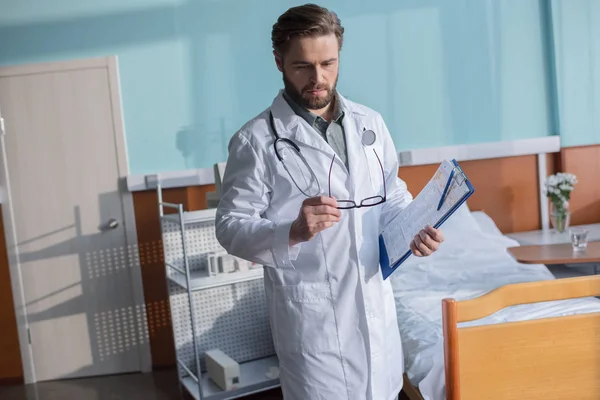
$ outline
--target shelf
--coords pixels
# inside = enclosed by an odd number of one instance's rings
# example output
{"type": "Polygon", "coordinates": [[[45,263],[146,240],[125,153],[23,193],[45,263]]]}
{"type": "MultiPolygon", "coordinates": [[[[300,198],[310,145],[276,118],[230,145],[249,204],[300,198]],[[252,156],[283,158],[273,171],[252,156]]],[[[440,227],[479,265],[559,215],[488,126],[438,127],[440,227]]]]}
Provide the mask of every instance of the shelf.
{"type": "MultiPolygon", "coordinates": [[[[216,214],[216,208],[207,209],[194,211],[187,211],[183,212],[183,218],[184,224],[188,224],[202,222],[214,221],[216,214]]],[[[179,213],[173,213],[171,214],[166,214],[162,216],[162,220],[169,221],[175,223],[180,223],[179,213]]]]}
{"type": "MultiPolygon", "coordinates": [[[[251,394],[279,387],[279,379],[269,379],[266,375],[270,367],[278,366],[278,360],[276,356],[272,356],[264,359],[255,360],[240,364],[240,385],[235,390],[223,391],[210,380],[207,374],[202,375],[201,383],[203,390],[203,400],[215,400],[239,398],[251,394]]],[[[196,399],[200,399],[197,383],[190,377],[186,377],[182,379],[182,384],[190,394],[196,399]]]]}
{"type": "MultiPolygon", "coordinates": [[[[204,271],[190,272],[191,291],[200,290],[225,285],[258,279],[264,277],[263,267],[258,267],[242,272],[226,273],[208,277],[204,271]]],[[[186,278],[182,273],[177,272],[173,274],[170,274],[169,279],[185,289],[187,289],[186,278]]]]}

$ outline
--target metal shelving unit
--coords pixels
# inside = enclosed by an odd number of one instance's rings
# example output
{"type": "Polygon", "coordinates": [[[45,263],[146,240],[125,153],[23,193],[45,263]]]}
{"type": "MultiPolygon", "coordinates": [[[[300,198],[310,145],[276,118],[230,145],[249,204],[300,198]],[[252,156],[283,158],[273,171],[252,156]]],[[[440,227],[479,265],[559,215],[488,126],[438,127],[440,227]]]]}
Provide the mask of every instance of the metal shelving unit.
{"type": "Polygon", "coordinates": [[[196,211],[184,211],[183,205],[164,202],[161,185],[157,184],[157,190],[166,277],[180,383],[195,399],[202,400],[232,399],[274,388],[279,386],[279,380],[268,375],[272,367],[278,367],[278,360],[274,351],[264,295],[263,268],[259,266],[252,269],[209,276],[207,272],[209,253],[224,251],[216,239],[214,232],[215,209],[196,211]],[[228,391],[222,390],[210,380],[206,372],[203,357],[205,352],[218,347],[240,364],[240,381],[238,386],[228,391]],[[176,213],[164,214],[165,208],[174,209],[176,213]]]}

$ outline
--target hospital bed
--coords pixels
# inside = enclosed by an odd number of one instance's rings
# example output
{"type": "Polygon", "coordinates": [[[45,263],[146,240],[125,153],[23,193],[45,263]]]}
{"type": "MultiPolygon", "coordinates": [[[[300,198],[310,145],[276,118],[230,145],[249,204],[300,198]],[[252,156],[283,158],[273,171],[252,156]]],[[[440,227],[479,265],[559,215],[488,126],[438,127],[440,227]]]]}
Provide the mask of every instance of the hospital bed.
{"type": "Polygon", "coordinates": [[[396,302],[398,321],[405,357],[405,383],[403,391],[411,400],[524,399],[600,399],[600,301],[592,296],[600,296],[600,276],[556,279],[544,265],[520,265],[507,252],[505,248],[519,244],[503,235],[494,222],[486,213],[479,211],[471,212],[465,204],[442,226],[446,239],[439,251],[426,258],[412,257],[390,277],[396,302]]]}

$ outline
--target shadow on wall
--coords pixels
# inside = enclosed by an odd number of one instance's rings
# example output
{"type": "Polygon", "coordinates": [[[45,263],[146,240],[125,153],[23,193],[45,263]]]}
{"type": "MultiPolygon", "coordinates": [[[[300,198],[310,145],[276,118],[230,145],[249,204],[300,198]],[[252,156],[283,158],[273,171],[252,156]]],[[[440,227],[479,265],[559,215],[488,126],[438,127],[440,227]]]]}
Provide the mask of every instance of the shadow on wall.
{"type": "MultiPolygon", "coordinates": [[[[118,54],[132,173],[144,173],[185,168],[206,167],[225,160],[229,137],[248,120],[270,105],[282,82],[273,60],[270,38],[271,27],[281,13],[299,2],[222,0],[217,2],[181,0],[170,4],[142,9],[36,22],[0,24],[0,64],[17,63],[118,54]]],[[[501,2],[462,2],[459,7],[444,0],[382,0],[375,2],[331,0],[322,4],[338,12],[346,31],[340,69],[339,88],[344,95],[382,112],[399,149],[510,139],[515,135],[536,136],[549,131],[544,111],[546,70],[541,42],[541,3],[533,0],[508,7],[501,2]],[[530,39],[524,40],[507,37],[509,23],[518,26],[517,33],[530,39]],[[522,83],[528,81],[527,95],[523,96],[522,83]]]]}
{"type": "Polygon", "coordinates": [[[184,168],[188,169],[204,167],[213,167],[206,164],[207,157],[211,157],[210,151],[214,152],[217,146],[220,150],[220,154],[226,154],[230,137],[234,131],[233,129],[227,129],[225,120],[223,119],[220,127],[209,127],[208,124],[203,124],[193,127],[185,127],[179,130],[176,135],[176,148],[181,154],[184,160],[184,168]],[[209,147],[206,142],[210,143],[209,147]]]}

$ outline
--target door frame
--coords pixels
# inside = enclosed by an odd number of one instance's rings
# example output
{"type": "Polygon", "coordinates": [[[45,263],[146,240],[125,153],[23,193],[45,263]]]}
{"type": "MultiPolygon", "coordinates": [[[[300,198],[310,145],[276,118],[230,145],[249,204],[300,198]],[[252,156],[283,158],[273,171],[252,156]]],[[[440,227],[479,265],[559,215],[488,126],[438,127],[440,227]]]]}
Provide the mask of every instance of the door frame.
{"type": "MultiPolygon", "coordinates": [[[[118,66],[118,57],[114,55],[102,57],[39,63],[0,67],[0,77],[4,77],[61,71],[78,70],[90,68],[105,68],[108,78],[117,156],[117,165],[119,177],[119,187],[123,208],[128,260],[131,278],[134,303],[143,308],[143,314],[146,319],[142,276],[138,253],[138,242],[134,210],[133,195],[127,188],[126,181],[129,170],[122,105],[120,80],[118,66]]],[[[7,167],[5,137],[0,131],[0,201],[2,208],[11,281],[25,384],[36,382],[34,363],[29,340],[27,314],[24,289],[16,248],[16,234],[7,167]]],[[[136,326],[138,337],[143,338],[138,343],[140,366],[140,372],[148,372],[152,370],[149,338],[144,327],[136,326]]]]}

